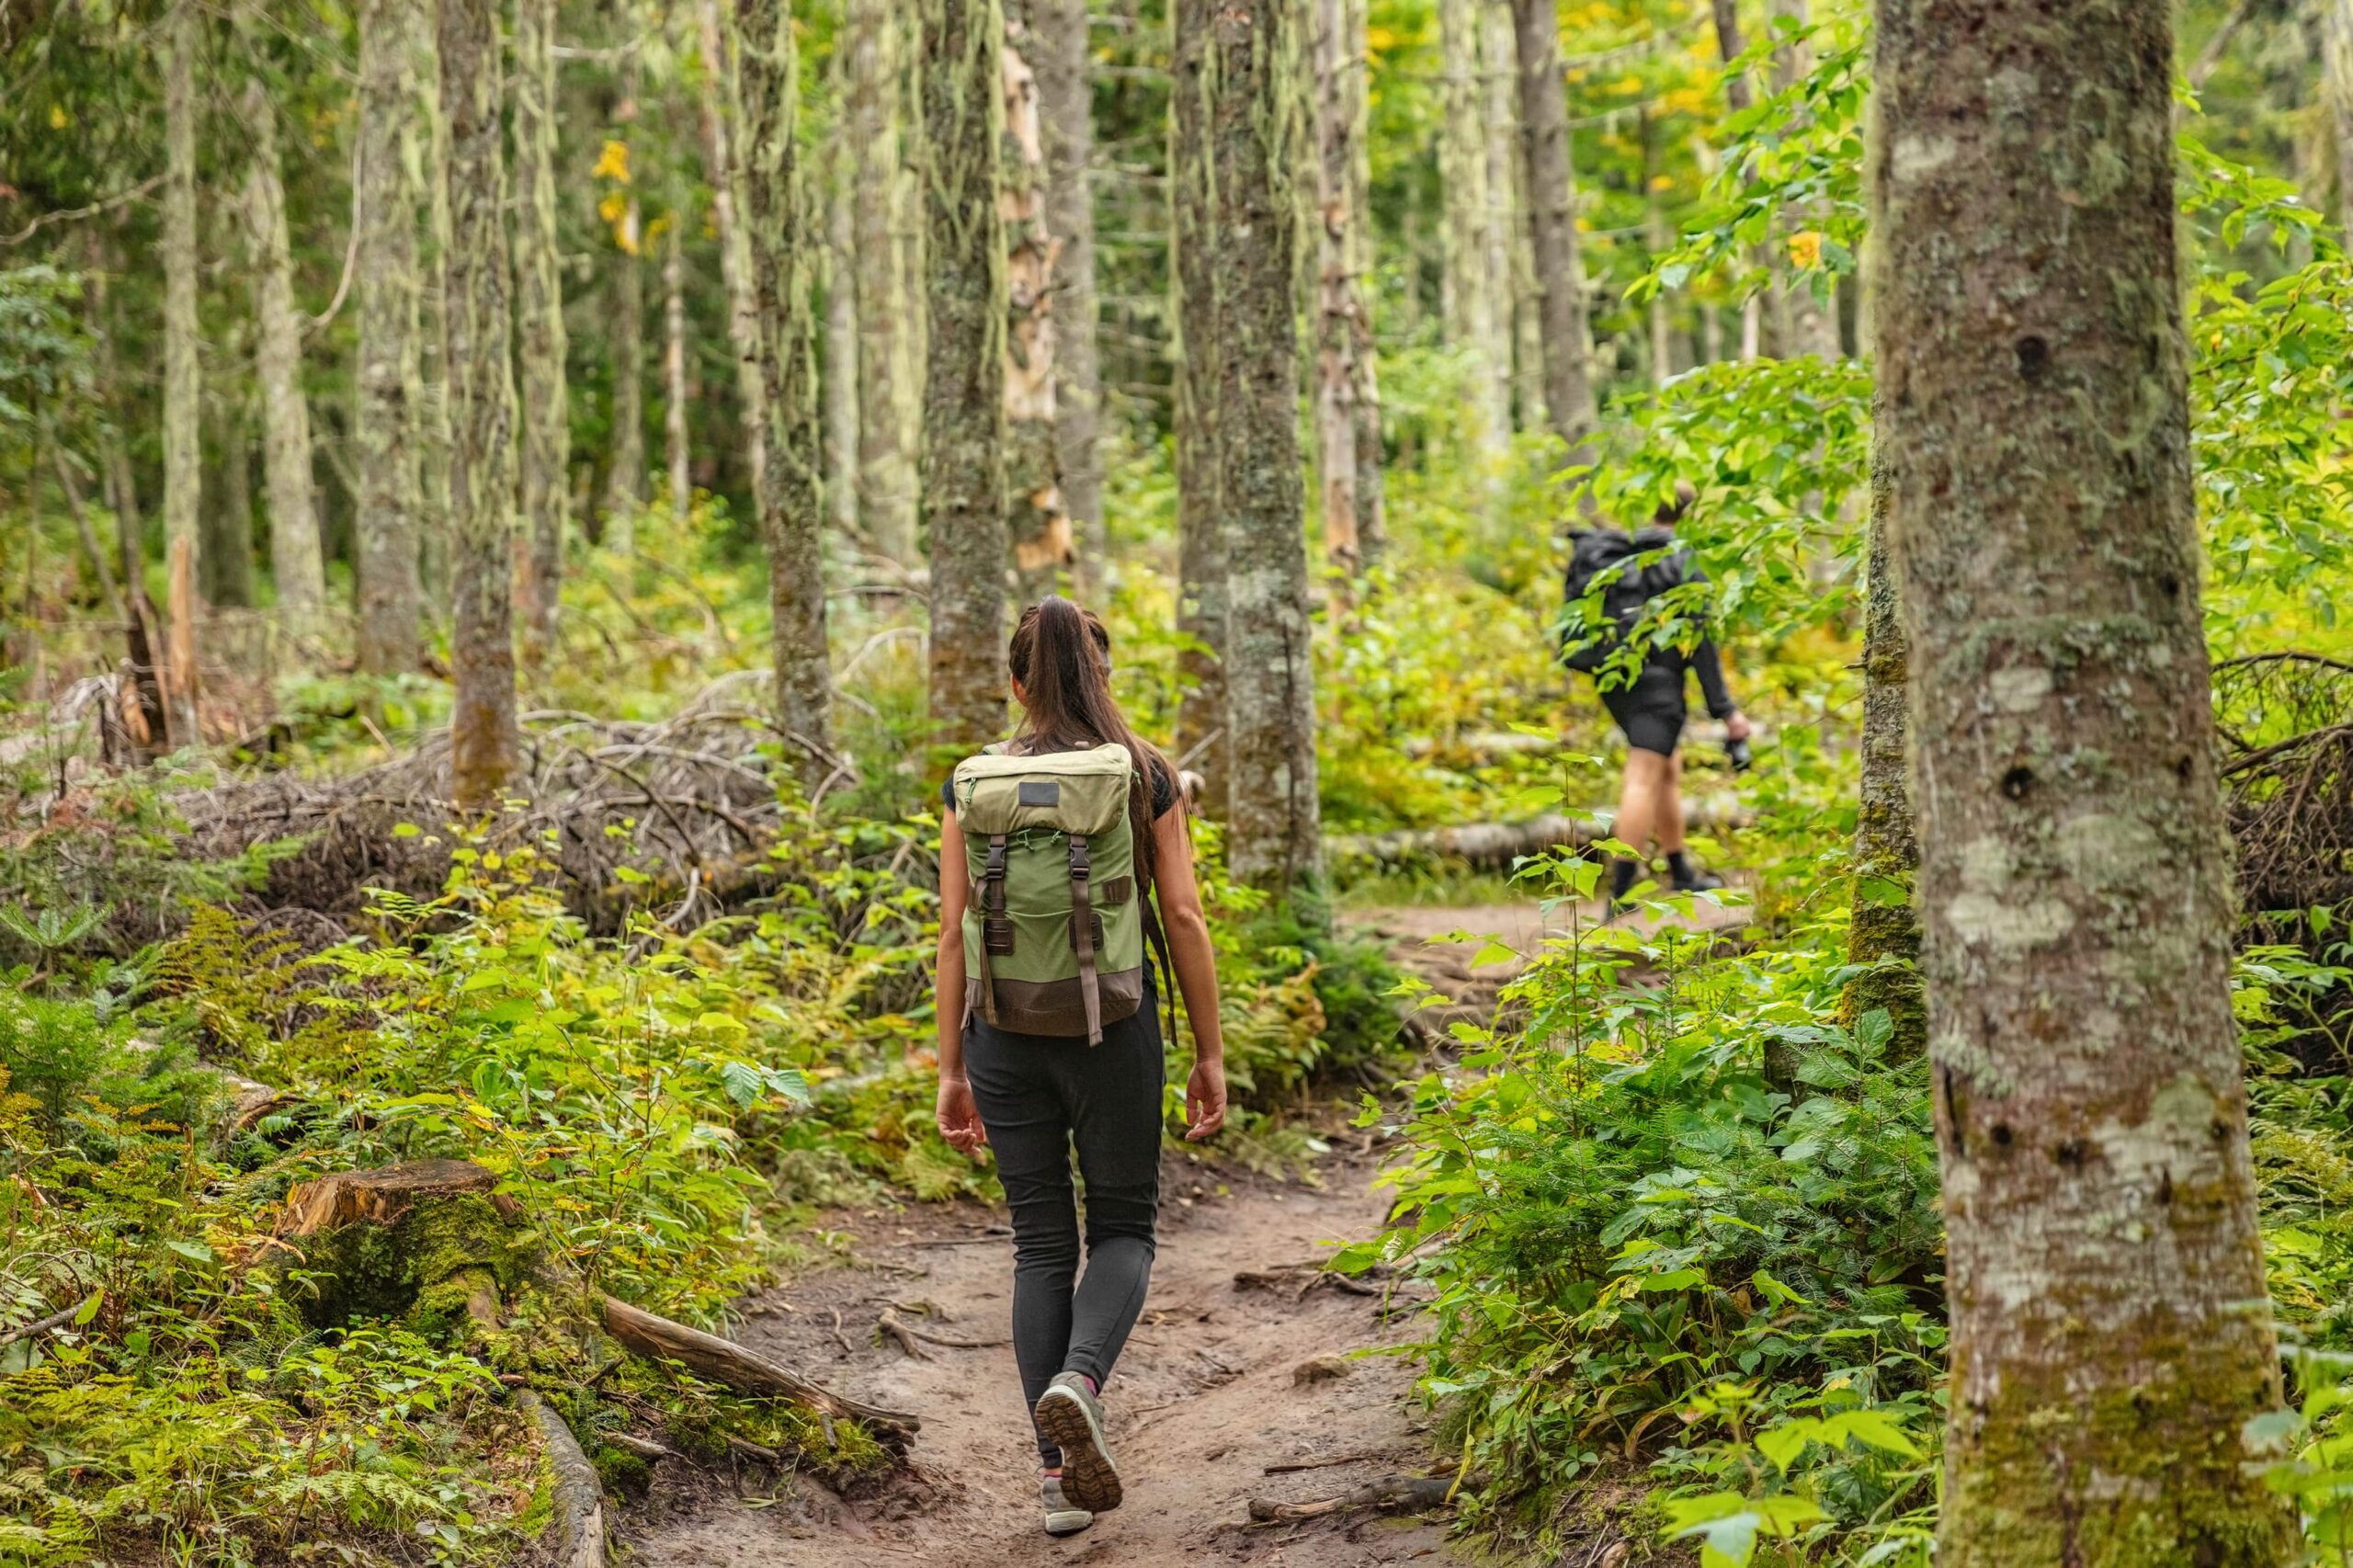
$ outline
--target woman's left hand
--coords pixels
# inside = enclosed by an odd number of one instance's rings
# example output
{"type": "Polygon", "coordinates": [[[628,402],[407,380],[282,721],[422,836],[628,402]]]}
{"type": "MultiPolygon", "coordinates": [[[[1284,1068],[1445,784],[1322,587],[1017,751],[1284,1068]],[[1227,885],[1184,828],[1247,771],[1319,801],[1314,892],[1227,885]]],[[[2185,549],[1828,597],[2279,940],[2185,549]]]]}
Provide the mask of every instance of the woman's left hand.
{"type": "Polygon", "coordinates": [[[1214,1135],[1223,1126],[1227,1107],[1227,1090],[1222,1061],[1197,1059],[1188,1081],[1187,1098],[1188,1141],[1203,1141],[1214,1135]]]}

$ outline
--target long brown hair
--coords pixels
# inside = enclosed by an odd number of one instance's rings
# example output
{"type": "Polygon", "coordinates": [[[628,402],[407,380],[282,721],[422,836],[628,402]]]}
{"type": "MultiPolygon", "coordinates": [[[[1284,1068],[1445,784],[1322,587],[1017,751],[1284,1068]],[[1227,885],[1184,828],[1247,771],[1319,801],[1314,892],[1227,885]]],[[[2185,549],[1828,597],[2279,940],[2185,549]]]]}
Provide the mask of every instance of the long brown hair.
{"type": "Polygon", "coordinates": [[[1007,652],[1011,677],[1020,685],[1025,717],[1014,738],[1015,750],[1033,754],[1082,750],[1107,744],[1120,744],[1130,753],[1136,772],[1131,785],[1129,811],[1140,889],[1147,891],[1155,883],[1156,858],[1153,828],[1154,781],[1162,779],[1172,792],[1181,792],[1176,770],[1158,749],[1137,735],[1128,724],[1110,689],[1110,635],[1099,616],[1059,596],[1050,596],[1021,612],[1007,652]]]}

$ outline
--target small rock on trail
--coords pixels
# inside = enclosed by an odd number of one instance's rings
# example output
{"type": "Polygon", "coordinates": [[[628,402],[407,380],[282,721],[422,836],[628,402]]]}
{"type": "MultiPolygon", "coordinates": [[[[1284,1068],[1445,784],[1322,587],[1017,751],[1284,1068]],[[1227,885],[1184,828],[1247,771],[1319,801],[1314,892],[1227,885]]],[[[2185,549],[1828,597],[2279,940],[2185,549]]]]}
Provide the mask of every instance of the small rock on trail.
{"type": "Polygon", "coordinates": [[[1410,1402],[1411,1366],[1393,1357],[1339,1358],[1348,1350],[1396,1343],[1413,1331],[1409,1317],[1382,1322],[1381,1300],[1340,1291],[1236,1289],[1237,1272],[1281,1270],[1375,1231],[1384,1210],[1369,1161],[1332,1157],[1313,1187],[1220,1171],[1172,1155],[1164,1167],[1164,1229],[1147,1305],[1106,1392],[1109,1442],[1126,1485],[1126,1504],[1078,1536],[1052,1541],[1040,1531],[1033,1445],[1009,1346],[1012,1248],[986,1227],[1000,1216],[973,1205],[847,1218],[862,1265],[812,1274],[758,1301],[736,1337],[846,1392],[923,1415],[909,1471],[835,1494],[816,1482],[745,1473],[739,1490],[665,1460],[645,1502],[620,1522],[619,1533],[642,1562],[689,1568],[881,1568],[900,1563],[957,1568],[1022,1568],[1063,1559],[1108,1568],[1165,1568],[1182,1562],[1354,1568],[1455,1562],[1442,1521],[1353,1509],[1273,1528],[1248,1524],[1252,1499],[1306,1502],[1340,1495],[1391,1475],[1424,1472],[1432,1459],[1422,1411],[1410,1402]],[[976,1348],[923,1341],[930,1359],[909,1358],[897,1337],[874,1333],[884,1311],[900,1322],[976,1348]],[[1346,1373],[1294,1384],[1294,1372],[1329,1358],[1346,1373]],[[1346,1462],[1267,1476],[1265,1467],[1336,1459],[1346,1462]]]}

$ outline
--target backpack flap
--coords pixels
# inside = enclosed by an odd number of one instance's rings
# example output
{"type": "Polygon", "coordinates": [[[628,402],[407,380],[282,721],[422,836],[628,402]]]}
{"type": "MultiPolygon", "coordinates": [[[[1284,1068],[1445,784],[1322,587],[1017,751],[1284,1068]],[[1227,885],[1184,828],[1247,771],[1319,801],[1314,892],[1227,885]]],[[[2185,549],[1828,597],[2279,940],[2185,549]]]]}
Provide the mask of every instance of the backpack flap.
{"type": "Polygon", "coordinates": [[[1089,835],[1104,832],[1126,816],[1133,764],[1128,750],[1115,742],[1086,751],[1029,756],[983,753],[958,765],[953,777],[953,795],[960,822],[969,836],[979,838],[1038,828],[1089,835]]]}

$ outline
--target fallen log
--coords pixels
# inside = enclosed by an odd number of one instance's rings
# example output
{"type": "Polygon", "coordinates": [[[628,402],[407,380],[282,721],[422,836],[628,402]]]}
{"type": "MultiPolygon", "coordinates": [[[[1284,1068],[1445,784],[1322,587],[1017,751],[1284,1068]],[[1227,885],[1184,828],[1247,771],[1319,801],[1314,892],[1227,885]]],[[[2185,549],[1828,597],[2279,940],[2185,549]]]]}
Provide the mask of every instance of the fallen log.
{"type": "Polygon", "coordinates": [[[676,1361],[699,1377],[745,1392],[789,1398],[830,1417],[852,1418],[909,1438],[921,1428],[918,1415],[878,1407],[840,1395],[742,1346],[639,1309],[608,1295],[600,1298],[605,1332],[625,1348],[652,1360],[676,1361]]]}
{"type": "Polygon", "coordinates": [[[1455,1478],[1397,1475],[1382,1479],[1336,1496],[1303,1502],[1291,1502],[1253,1497],[1248,1504],[1248,1517],[1254,1524],[1270,1524],[1299,1522],[1358,1507],[1401,1507],[1415,1512],[1440,1506],[1449,1502],[1456,1487],[1455,1478]]]}
{"type": "Polygon", "coordinates": [[[973,1340],[944,1335],[925,1329],[900,1318],[894,1309],[886,1307],[878,1318],[878,1328],[901,1341],[902,1346],[915,1358],[924,1358],[910,1341],[916,1341],[955,1349],[974,1350],[1002,1347],[1012,1344],[1009,1338],[973,1340]]]}
{"type": "Polygon", "coordinates": [[[552,1480],[553,1517],[550,1524],[558,1568],[605,1568],[607,1555],[601,1481],[565,1421],[550,1406],[527,1389],[516,1394],[517,1401],[541,1435],[552,1480]]]}
{"type": "MultiPolygon", "coordinates": [[[[1608,809],[1575,814],[1553,812],[1518,823],[1473,823],[1437,828],[1326,835],[1326,853],[1337,859],[1369,860],[1383,864],[1425,858],[1463,861],[1475,866],[1498,866],[1563,846],[1582,846],[1610,836],[1614,815],[1608,809]]],[[[1687,825],[1704,834],[1748,826],[1754,816],[1730,797],[1713,797],[1686,802],[1687,825]]]]}

